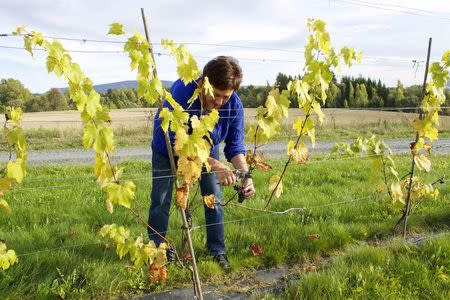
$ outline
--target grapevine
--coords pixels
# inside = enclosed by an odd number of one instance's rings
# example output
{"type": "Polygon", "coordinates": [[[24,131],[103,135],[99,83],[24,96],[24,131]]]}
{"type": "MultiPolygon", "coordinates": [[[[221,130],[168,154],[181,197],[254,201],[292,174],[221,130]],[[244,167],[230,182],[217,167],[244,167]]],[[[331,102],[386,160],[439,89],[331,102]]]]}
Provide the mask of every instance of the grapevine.
{"type": "Polygon", "coordinates": [[[297,131],[297,138],[295,142],[291,140],[287,146],[288,159],[281,174],[271,176],[269,180],[269,190],[271,194],[265,206],[266,209],[274,196],[279,198],[284,190],[282,180],[289,164],[293,160],[299,164],[305,164],[309,158],[308,149],[304,142],[304,137],[308,136],[314,148],[315,145],[315,120],[311,117],[315,116],[321,124],[325,116],[320,107],[326,103],[327,97],[326,93],[333,78],[333,68],[340,72],[341,60],[350,68],[355,61],[361,61],[361,53],[356,53],[354,49],[345,46],[338,52],[332,47],[329,34],[326,30],[326,23],[320,20],[309,19],[306,26],[310,32],[305,49],[305,73],[301,77],[289,82],[286,90],[279,91],[275,88],[271,90],[265,103],[265,107],[259,107],[257,111],[257,125],[249,128],[248,135],[253,137],[254,150],[247,152],[247,161],[251,170],[257,168],[266,172],[271,167],[263,162],[262,155],[256,150],[260,145],[268,141],[281,131],[280,121],[288,116],[288,110],[291,98],[296,96],[300,108],[305,115],[304,119],[298,116],[293,125],[293,129],[297,131]]]}
{"type": "MultiPolygon", "coordinates": [[[[369,139],[361,137],[351,144],[341,143],[336,144],[332,151],[334,155],[352,156],[361,155],[366,155],[371,157],[372,161],[372,177],[371,182],[377,184],[376,191],[381,192],[386,191],[391,199],[393,207],[403,211],[403,214],[395,226],[394,231],[404,221],[405,225],[403,234],[406,235],[406,219],[412,209],[416,207],[423,201],[428,198],[436,199],[439,194],[439,190],[433,186],[442,180],[438,180],[433,183],[425,183],[422,177],[418,176],[414,176],[414,167],[411,172],[400,178],[393,159],[390,154],[390,150],[384,142],[383,143],[379,137],[373,136],[369,139]]],[[[431,80],[427,83],[424,96],[420,106],[421,114],[413,122],[413,126],[416,132],[416,141],[411,143],[411,154],[413,166],[417,166],[418,169],[427,173],[431,171],[431,162],[429,158],[431,154],[432,142],[438,138],[439,114],[441,107],[445,100],[444,92],[446,83],[450,78],[449,72],[450,64],[450,49],[444,53],[440,62],[432,63],[429,72],[431,80]]]]}
{"type": "MultiPolygon", "coordinates": [[[[67,51],[59,41],[55,40],[51,42],[45,39],[41,32],[33,31],[27,32],[24,26],[19,26],[13,34],[23,36],[24,44],[27,51],[33,56],[33,48],[37,46],[43,47],[47,54],[46,64],[48,72],[64,78],[68,83],[68,90],[70,98],[74,101],[81,116],[84,132],[82,139],[85,148],[92,148],[96,154],[94,164],[94,173],[100,188],[106,191],[106,208],[109,213],[113,213],[114,205],[120,205],[128,209],[132,214],[136,215],[131,206],[134,200],[136,187],[132,181],[120,179],[124,170],[112,165],[110,157],[115,148],[113,131],[110,125],[111,122],[108,109],[100,104],[100,94],[94,90],[92,82],[82,71],[79,65],[73,62],[67,51]]],[[[116,245],[116,251],[120,258],[129,253],[134,265],[139,266],[145,263],[153,267],[157,266],[158,270],[164,267],[161,258],[166,256],[164,250],[167,245],[163,243],[157,248],[151,242],[144,244],[141,238],[133,239],[125,228],[113,224],[104,226],[100,232],[102,236],[108,236],[116,245]]]]}
{"type": "MultiPolygon", "coordinates": [[[[23,116],[21,108],[6,107],[5,120],[3,132],[4,137],[8,144],[10,151],[9,160],[5,166],[0,171],[1,176],[0,181],[0,206],[5,214],[11,214],[11,209],[7,201],[2,197],[5,193],[13,189],[15,184],[20,184],[26,175],[27,148],[25,139],[22,128],[19,126],[23,116]],[[16,161],[12,161],[13,153],[15,152],[16,161]],[[8,127],[8,121],[10,121],[10,127],[8,127]]],[[[6,244],[2,241],[0,241],[0,267],[4,270],[17,263],[18,259],[14,250],[10,249],[7,250],[6,244]]]]}

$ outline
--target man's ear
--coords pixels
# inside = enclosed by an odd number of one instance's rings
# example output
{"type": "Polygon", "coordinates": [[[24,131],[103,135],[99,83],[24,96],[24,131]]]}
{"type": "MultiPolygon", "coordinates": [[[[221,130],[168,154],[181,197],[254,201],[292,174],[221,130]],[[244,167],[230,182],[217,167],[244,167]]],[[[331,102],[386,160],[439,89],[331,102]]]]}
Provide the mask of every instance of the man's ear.
{"type": "Polygon", "coordinates": [[[201,88],[203,87],[204,79],[203,78],[201,79],[197,82],[198,87],[201,88]]]}

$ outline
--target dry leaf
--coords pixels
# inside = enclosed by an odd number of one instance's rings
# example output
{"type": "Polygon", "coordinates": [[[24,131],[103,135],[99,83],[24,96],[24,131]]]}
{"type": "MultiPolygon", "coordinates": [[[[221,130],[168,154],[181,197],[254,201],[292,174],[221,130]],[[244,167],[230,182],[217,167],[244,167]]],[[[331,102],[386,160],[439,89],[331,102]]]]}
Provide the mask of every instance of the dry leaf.
{"type": "Polygon", "coordinates": [[[213,194],[209,195],[203,196],[203,200],[206,206],[211,209],[215,209],[214,202],[215,204],[215,196],[216,195],[213,194]]]}
{"type": "Polygon", "coordinates": [[[152,283],[154,283],[154,284],[158,282],[158,280],[162,282],[168,279],[168,275],[166,267],[159,267],[154,263],[152,263],[149,267],[147,273],[146,272],[147,277],[151,277],[152,279],[152,283]]]}
{"type": "Polygon", "coordinates": [[[254,243],[249,247],[253,255],[254,256],[258,256],[263,254],[264,253],[264,249],[263,246],[255,243],[254,243]]]}
{"type": "Polygon", "coordinates": [[[187,205],[189,192],[189,188],[186,184],[181,187],[176,189],[176,199],[177,203],[181,208],[186,209],[187,205]]]}
{"type": "Polygon", "coordinates": [[[261,162],[256,162],[256,166],[259,170],[264,171],[266,171],[273,168],[268,164],[264,162],[260,161],[261,162]]]}
{"type": "Polygon", "coordinates": [[[305,236],[309,239],[319,239],[320,237],[320,235],[318,234],[308,234],[305,236]]]}
{"type": "Polygon", "coordinates": [[[113,205],[109,199],[107,199],[106,202],[106,207],[107,211],[111,214],[113,213],[113,205]]]}

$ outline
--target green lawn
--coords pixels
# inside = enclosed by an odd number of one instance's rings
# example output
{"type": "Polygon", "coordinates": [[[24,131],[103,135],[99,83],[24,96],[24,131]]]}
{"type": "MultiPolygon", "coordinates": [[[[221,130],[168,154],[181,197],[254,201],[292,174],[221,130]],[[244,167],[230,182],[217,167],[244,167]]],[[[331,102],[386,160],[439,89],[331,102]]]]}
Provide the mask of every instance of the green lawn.
{"type": "MultiPolygon", "coordinates": [[[[127,226],[135,236],[145,235],[146,229],[123,208],[116,206],[114,214],[109,214],[105,208],[105,195],[96,186],[91,166],[30,166],[25,182],[5,196],[13,211],[11,216],[0,216],[0,238],[19,255],[19,263],[5,271],[0,271],[0,295],[2,299],[53,298],[59,295],[68,298],[105,298],[134,295],[181,286],[191,286],[188,272],[170,264],[168,281],[160,285],[152,285],[145,275],[145,269],[134,269],[126,259],[119,260],[112,248],[105,248],[97,233],[101,225],[114,223],[127,226]]],[[[375,187],[368,185],[370,161],[363,159],[324,160],[324,157],[315,157],[305,166],[291,165],[284,182],[284,193],[281,198],[272,200],[271,210],[284,210],[291,207],[304,207],[305,210],[282,215],[274,215],[250,211],[234,206],[225,207],[226,241],[234,275],[244,274],[256,269],[290,263],[299,263],[340,253],[362,257],[353,247],[361,242],[388,239],[400,214],[392,209],[388,196],[374,193],[375,187]],[[261,244],[265,250],[262,256],[253,256],[248,247],[254,243],[261,244]],[[308,239],[307,234],[320,234],[318,239],[308,239]]],[[[411,234],[450,230],[450,184],[439,185],[440,197],[435,201],[427,201],[409,220],[411,234]]],[[[134,207],[147,219],[151,183],[149,163],[133,161],[121,164],[125,167],[125,178],[133,179],[137,186],[137,199],[134,207]]],[[[205,251],[205,228],[192,231],[202,282],[207,283],[222,283],[231,276],[224,274],[205,251]]],[[[267,186],[268,177],[273,174],[256,172],[255,179],[257,195],[243,203],[253,207],[262,208],[268,195],[267,186]]],[[[433,171],[425,176],[430,182],[448,173],[450,166],[450,156],[433,156],[433,171]]],[[[350,258],[335,261],[339,264],[337,271],[332,268],[317,275],[322,280],[342,270],[344,263],[356,275],[360,267],[357,261],[350,258]]],[[[176,244],[180,243],[181,223],[178,211],[173,209],[168,238],[176,244]]],[[[430,263],[432,254],[439,250],[429,246],[425,256],[416,250],[415,260],[404,258],[403,267],[430,263]]],[[[391,250],[367,246],[360,251],[369,257],[379,255],[387,259],[391,250]]],[[[335,280],[342,280],[344,297],[353,297],[350,288],[359,290],[357,284],[345,283],[345,272],[335,280]]],[[[406,174],[410,164],[410,157],[395,156],[401,175],[406,174]]],[[[204,225],[203,210],[198,202],[194,214],[194,225],[204,225]]],[[[376,265],[374,260],[373,267],[378,277],[390,271],[382,264],[376,265]]],[[[442,271],[444,275],[449,275],[448,255],[439,259],[444,260],[442,271]]],[[[411,285],[421,278],[412,276],[405,279],[411,285]]],[[[274,169],[280,171],[284,162],[274,161],[274,169]]],[[[377,283],[387,290],[389,281],[381,281],[377,283]]],[[[226,188],[225,199],[232,194],[232,188],[226,188]]],[[[433,292],[444,298],[445,290],[433,292]]],[[[299,295],[293,286],[290,296],[299,295]]],[[[329,283],[331,296],[337,294],[329,283]]],[[[448,249],[448,243],[443,243],[443,250],[448,249]]]]}

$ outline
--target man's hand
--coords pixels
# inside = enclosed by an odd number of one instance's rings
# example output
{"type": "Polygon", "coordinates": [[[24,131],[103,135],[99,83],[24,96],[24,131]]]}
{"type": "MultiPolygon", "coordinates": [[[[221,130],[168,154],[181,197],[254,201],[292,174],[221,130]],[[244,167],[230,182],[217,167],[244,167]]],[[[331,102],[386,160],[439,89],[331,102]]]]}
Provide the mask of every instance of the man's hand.
{"type": "Polygon", "coordinates": [[[226,166],[222,164],[213,169],[221,186],[226,186],[234,184],[237,180],[236,176],[232,170],[226,166]]]}
{"type": "Polygon", "coordinates": [[[223,164],[219,161],[213,158],[209,157],[208,160],[209,165],[211,166],[211,170],[215,173],[219,183],[222,186],[226,186],[234,184],[237,180],[236,176],[232,170],[225,165],[223,164]]]}
{"type": "Polygon", "coordinates": [[[254,195],[255,193],[255,189],[254,187],[252,178],[250,178],[246,177],[243,181],[242,188],[242,193],[245,198],[248,198],[254,195]]]}

